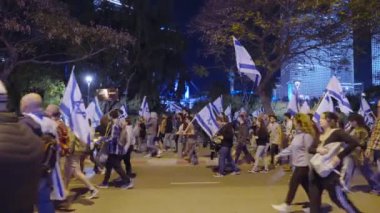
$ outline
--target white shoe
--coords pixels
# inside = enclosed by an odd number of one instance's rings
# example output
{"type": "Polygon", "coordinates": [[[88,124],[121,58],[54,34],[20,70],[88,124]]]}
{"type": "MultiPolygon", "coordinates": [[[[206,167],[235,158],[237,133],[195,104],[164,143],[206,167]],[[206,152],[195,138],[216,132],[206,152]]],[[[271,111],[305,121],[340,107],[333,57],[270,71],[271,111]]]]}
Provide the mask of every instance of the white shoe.
{"type": "Polygon", "coordinates": [[[91,191],[90,189],[90,195],[86,198],[90,199],[94,199],[93,198],[97,197],[97,195],[99,192],[100,191],[96,189],[92,189],[91,191]]]}
{"type": "Polygon", "coordinates": [[[153,156],[150,154],[148,154],[143,157],[147,158],[151,158],[153,156]]]}
{"type": "Polygon", "coordinates": [[[290,206],[285,203],[283,203],[279,205],[272,205],[272,207],[276,210],[280,212],[290,212],[290,206]]]}
{"type": "Polygon", "coordinates": [[[304,213],[310,213],[310,209],[311,208],[307,207],[302,209],[304,213]]]}
{"type": "Polygon", "coordinates": [[[126,189],[128,189],[126,190],[134,188],[134,186],[133,182],[129,182],[131,183],[123,185],[119,188],[126,189]]]}

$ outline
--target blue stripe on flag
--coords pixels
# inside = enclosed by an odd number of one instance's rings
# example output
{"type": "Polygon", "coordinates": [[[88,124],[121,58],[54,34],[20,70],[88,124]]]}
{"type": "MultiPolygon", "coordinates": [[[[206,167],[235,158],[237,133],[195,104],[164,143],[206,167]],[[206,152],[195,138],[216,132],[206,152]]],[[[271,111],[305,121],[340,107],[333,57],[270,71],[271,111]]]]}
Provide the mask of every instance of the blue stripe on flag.
{"type": "Polygon", "coordinates": [[[207,105],[207,107],[209,111],[211,119],[216,127],[219,127],[218,122],[217,124],[216,119],[209,105],[207,105]]]}
{"type": "Polygon", "coordinates": [[[197,114],[196,117],[197,120],[208,134],[211,138],[212,135],[212,131],[211,130],[201,117],[197,114]]]}
{"type": "Polygon", "coordinates": [[[60,106],[60,108],[65,116],[67,117],[70,129],[73,129],[73,125],[71,117],[70,109],[63,103],[61,103],[60,106]]]}
{"type": "Polygon", "coordinates": [[[236,39],[234,42],[234,44],[238,46],[242,46],[240,42],[236,39]]]}
{"type": "Polygon", "coordinates": [[[245,64],[239,63],[239,68],[248,69],[257,70],[255,65],[247,64],[245,64]]]}

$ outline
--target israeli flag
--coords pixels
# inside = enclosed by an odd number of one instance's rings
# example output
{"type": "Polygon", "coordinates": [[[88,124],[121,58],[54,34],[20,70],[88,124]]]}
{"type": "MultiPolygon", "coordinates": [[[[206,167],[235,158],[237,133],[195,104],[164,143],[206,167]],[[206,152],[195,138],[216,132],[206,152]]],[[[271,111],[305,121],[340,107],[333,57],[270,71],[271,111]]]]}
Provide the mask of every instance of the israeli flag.
{"type": "Polygon", "coordinates": [[[146,99],[146,96],[144,96],[144,97],[139,110],[139,116],[141,116],[145,118],[146,120],[150,117],[150,113],[148,103],[146,99]]]}
{"type": "Polygon", "coordinates": [[[310,108],[307,101],[304,101],[300,109],[300,113],[302,113],[306,114],[310,113],[310,108]]]}
{"type": "Polygon", "coordinates": [[[246,112],[248,112],[243,108],[245,107],[241,107],[240,110],[235,112],[234,115],[233,120],[237,120],[240,114],[246,112]]]}
{"type": "Polygon", "coordinates": [[[372,129],[375,123],[376,117],[374,113],[372,111],[369,104],[368,103],[363,96],[362,98],[361,96],[361,102],[360,107],[358,113],[363,116],[366,124],[370,129],[372,129]]]}
{"type": "Polygon", "coordinates": [[[126,107],[125,107],[123,104],[120,108],[121,113],[120,118],[124,118],[128,117],[128,115],[126,107]]]}
{"type": "Polygon", "coordinates": [[[232,109],[231,105],[229,105],[224,112],[224,113],[228,119],[229,122],[233,121],[232,120],[231,116],[232,118],[232,109]]]}
{"type": "Polygon", "coordinates": [[[233,40],[235,51],[237,66],[239,72],[245,74],[249,79],[253,81],[255,89],[256,88],[257,88],[261,80],[261,75],[259,71],[257,69],[254,62],[248,52],[234,36],[233,40]]]}
{"type": "Polygon", "coordinates": [[[300,110],[298,98],[297,96],[299,95],[293,93],[293,94],[288,104],[287,108],[287,112],[288,112],[293,116],[298,113],[299,113],[300,110]]]}
{"type": "Polygon", "coordinates": [[[313,119],[314,122],[319,125],[320,118],[322,114],[322,113],[327,112],[334,112],[334,106],[332,101],[330,95],[326,92],[323,97],[314,114],[313,119]]]}
{"type": "Polygon", "coordinates": [[[344,94],[343,89],[338,79],[334,76],[332,76],[328,84],[326,89],[330,96],[337,100],[339,108],[340,108],[341,112],[342,112],[347,115],[352,112],[352,109],[350,104],[347,98],[344,94]]]}
{"type": "Polygon", "coordinates": [[[219,125],[217,124],[216,117],[212,109],[212,108],[211,104],[209,104],[205,106],[195,117],[196,120],[201,127],[210,138],[214,136],[218,131],[219,129],[219,125]]]}
{"type": "Polygon", "coordinates": [[[265,108],[261,107],[259,108],[253,112],[252,112],[251,116],[252,114],[252,116],[257,118],[258,117],[262,114],[264,113],[264,109],[265,108]]]}
{"type": "Polygon", "coordinates": [[[101,109],[100,108],[99,102],[97,98],[95,97],[94,101],[92,101],[89,105],[86,110],[87,120],[91,120],[91,126],[95,128],[100,125],[100,121],[103,116],[103,113],[101,109]]]}
{"type": "Polygon", "coordinates": [[[182,111],[183,110],[182,107],[173,102],[173,103],[171,102],[167,104],[167,106],[166,111],[169,112],[173,112],[178,113],[182,111]]]}
{"type": "Polygon", "coordinates": [[[66,125],[70,127],[70,128],[79,139],[83,142],[87,144],[91,144],[91,129],[89,123],[87,119],[86,111],[81,92],[79,87],[75,78],[74,71],[72,71],[69,81],[65,90],[64,95],[61,101],[60,108],[63,114],[66,125]]]}
{"type": "Polygon", "coordinates": [[[212,104],[211,102],[212,108],[217,115],[221,115],[223,111],[223,101],[222,96],[219,96],[212,104]]]}

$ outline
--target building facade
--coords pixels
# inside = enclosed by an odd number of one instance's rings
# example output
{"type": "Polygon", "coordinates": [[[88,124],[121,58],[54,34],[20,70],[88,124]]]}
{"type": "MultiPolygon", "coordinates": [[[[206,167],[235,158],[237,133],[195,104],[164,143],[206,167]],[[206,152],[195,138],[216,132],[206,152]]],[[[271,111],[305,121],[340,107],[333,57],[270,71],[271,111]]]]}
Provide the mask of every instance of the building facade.
{"type": "Polygon", "coordinates": [[[312,50],[308,52],[308,59],[303,59],[297,58],[289,61],[287,65],[282,68],[280,82],[280,90],[276,93],[282,98],[286,97],[291,98],[294,87],[294,82],[300,82],[299,93],[310,98],[315,97],[320,97],[323,93],[328,83],[331,76],[334,75],[339,79],[341,83],[345,85],[344,88],[348,93],[355,93],[357,89],[354,82],[353,54],[352,39],[348,39],[340,44],[344,51],[340,50],[339,52],[334,51],[334,48],[319,50],[312,50]]]}

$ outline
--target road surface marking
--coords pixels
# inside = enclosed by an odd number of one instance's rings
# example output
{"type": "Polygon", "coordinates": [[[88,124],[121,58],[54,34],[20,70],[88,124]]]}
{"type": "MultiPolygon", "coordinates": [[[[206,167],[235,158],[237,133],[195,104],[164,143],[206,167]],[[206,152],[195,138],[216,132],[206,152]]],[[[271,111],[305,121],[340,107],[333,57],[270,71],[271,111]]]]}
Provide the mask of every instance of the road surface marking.
{"type": "Polygon", "coordinates": [[[218,184],[222,182],[172,182],[169,184],[174,185],[196,185],[211,184],[218,184]]]}

